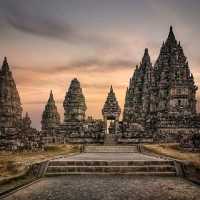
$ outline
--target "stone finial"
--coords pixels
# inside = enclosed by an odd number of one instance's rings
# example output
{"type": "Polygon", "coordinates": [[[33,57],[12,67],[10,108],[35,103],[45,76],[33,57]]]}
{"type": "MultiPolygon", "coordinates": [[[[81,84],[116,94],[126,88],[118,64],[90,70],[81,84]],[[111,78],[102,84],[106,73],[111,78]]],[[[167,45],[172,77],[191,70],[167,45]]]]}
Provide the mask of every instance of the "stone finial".
{"type": "Polygon", "coordinates": [[[110,88],[110,93],[113,93],[113,89],[112,84],[110,88]]]}
{"type": "Polygon", "coordinates": [[[7,57],[4,57],[4,60],[2,66],[2,72],[4,72],[4,73],[9,71],[9,65],[7,61],[7,57]]]}
{"type": "Polygon", "coordinates": [[[146,64],[144,63],[148,64],[152,61],[150,61],[149,51],[148,53],[148,48],[145,48],[144,55],[142,59],[142,63],[140,64],[146,64]]]}
{"type": "Polygon", "coordinates": [[[55,102],[54,99],[52,90],[51,89],[49,97],[48,102],[55,102]]]}
{"type": "Polygon", "coordinates": [[[176,44],[177,43],[173,30],[172,26],[170,26],[170,29],[167,40],[166,41],[167,46],[169,44],[176,44]]]}

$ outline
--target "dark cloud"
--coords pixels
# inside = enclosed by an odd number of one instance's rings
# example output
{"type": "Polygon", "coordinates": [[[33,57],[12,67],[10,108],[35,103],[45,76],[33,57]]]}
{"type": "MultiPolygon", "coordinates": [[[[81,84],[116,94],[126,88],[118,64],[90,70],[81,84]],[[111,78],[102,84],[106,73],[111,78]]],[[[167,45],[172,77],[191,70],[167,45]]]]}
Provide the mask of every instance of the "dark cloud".
{"type": "MultiPolygon", "coordinates": [[[[51,14],[52,7],[56,6],[56,1],[42,1],[36,0],[32,1],[20,0],[15,1],[11,0],[5,0],[7,1],[0,0],[0,22],[8,25],[22,32],[38,36],[47,37],[64,41],[68,43],[75,44],[82,44],[93,45],[101,47],[105,47],[111,44],[111,42],[113,46],[116,41],[109,39],[99,35],[89,34],[87,33],[87,29],[85,32],[78,29],[72,20],[65,19],[64,20],[59,17],[59,12],[55,8],[51,14]],[[69,20],[72,23],[68,23],[69,20]]],[[[61,0],[62,3],[58,6],[66,5],[66,1],[64,4],[61,0]]]]}
{"type": "Polygon", "coordinates": [[[42,13],[41,9],[43,6],[42,2],[37,1],[31,1],[27,3],[27,1],[21,0],[17,1],[13,1],[7,0],[9,1],[2,1],[0,10],[1,12],[1,20],[18,30],[27,33],[40,36],[51,37],[68,41],[72,41],[80,37],[77,33],[72,27],[72,26],[66,23],[62,23],[56,18],[51,17],[44,9],[42,13]],[[39,3],[41,3],[41,8],[37,8],[39,3]]]}

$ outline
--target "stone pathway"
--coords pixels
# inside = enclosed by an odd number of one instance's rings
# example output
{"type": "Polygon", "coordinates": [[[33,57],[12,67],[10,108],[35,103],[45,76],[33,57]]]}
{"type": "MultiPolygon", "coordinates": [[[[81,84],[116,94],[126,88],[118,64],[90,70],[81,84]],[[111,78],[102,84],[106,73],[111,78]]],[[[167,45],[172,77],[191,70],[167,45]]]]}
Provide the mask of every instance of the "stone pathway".
{"type": "Polygon", "coordinates": [[[189,182],[183,179],[174,177],[148,177],[124,176],[112,176],[108,175],[104,176],[88,175],[80,176],[74,175],[69,176],[57,177],[45,178],[31,186],[28,187],[4,199],[7,200],[200,200],[200,187],[189,182]]]}

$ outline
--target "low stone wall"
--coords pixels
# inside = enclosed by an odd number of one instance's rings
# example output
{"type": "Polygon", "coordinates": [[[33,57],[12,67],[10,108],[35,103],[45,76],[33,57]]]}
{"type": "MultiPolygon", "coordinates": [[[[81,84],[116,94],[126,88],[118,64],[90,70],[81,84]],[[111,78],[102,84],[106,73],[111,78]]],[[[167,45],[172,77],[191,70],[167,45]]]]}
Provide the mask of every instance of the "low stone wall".
{"type": "Polygon", "coordinates": [[[18,174],[13,176],[7,177],[0,179],[0,185],[4,184],[11,181],[16,180],[20,178],[22,178],[26,176],[27,176],[38,178],[42,177],[48,163],[48,161],[42,161],[44,162],[40,162],[29,165],[31,166],[26,166],[23,171],[22,171],[18,174]]]}
{"type": "Polygon", "coordinates": [[[3,178],[0,179],[0,196],[3,197],[7,195],[11,192],[21,188],[27,185],[34,183],[34,182],[39,180],[43,176],[46,171],[47,165],[48,165],[48,161],[42,161],[44,162],[35,163],[25,167],[20,173],[14,176],[7,177],[3,178]]]}
{"type": "Polygon", "coordinates": [[[183,176],[187,179],[192,181],[198,184],[200,184],[200,167],[195,166],[193,163],[189,162],[178,161],[181,163],[181,164],[183,172],[183,176]]]}

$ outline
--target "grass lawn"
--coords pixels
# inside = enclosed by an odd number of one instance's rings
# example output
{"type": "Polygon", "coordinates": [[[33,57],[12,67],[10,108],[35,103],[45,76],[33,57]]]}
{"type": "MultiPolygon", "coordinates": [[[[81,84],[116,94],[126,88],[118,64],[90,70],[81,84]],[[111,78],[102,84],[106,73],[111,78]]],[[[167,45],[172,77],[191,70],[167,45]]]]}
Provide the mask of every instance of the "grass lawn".
{"type": "Polygon", "coordinates": [[[44,151],[32,152],[18,152],[14,153],[8,152],[0,152],[0,178],[7,177],[19,174],[21,172],[28,166],[33,163],[38,162],[55,157],[55,156],[64,155],[69,155],[80,151],[80,146],[76,145],[56,145],[54,146],[50,146],[46,147],[44,151]]]}
{"type": "Polygon", "coordinates": [[[200,153],[189,152],[185,150],[180,148],[178,144],[146,144],[145,143],[144,148],[154,153],[162,155],[171,157],[176,159],[189,161],[192,164],[200,168],[200,153]]]}

